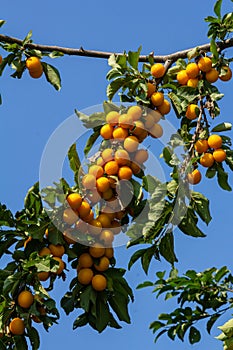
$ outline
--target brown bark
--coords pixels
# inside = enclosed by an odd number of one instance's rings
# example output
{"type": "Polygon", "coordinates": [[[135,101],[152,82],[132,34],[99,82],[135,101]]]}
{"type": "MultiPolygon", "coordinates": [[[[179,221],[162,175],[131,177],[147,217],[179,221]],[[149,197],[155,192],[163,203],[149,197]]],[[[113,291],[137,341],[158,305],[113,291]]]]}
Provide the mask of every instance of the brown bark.
{"type": "MultiPolygon", "coordinates": [[[[102,51],[87,50],[82,47],[78,48],[68,48],[64,47],[56,46],[43,45],[34,43],[28,43],[23,47],[30,49],[35,49],[45,53],[45,52],[50,53],[48,52],[58,51],[64,54],[68,55],[89,57],[107,59],[109,58],[111,54],[122,55],[122,53],[118,53],[102,51]]],[[[174,62],[179,58],[187,58],[188,52],[194,48],[190,48],[184,50],[165,55],[153,55],[155,62],[162,62],[162,63],[167,61],[174,62]]],[[[3,43],[13,44],[14,43],[18,44],[22,46],[23,44],[23,40],[16,38],[0,34],[0,42],[3,43]]],[[[218,42],[217,45],[220,51],[233,46],[233,37],[223,42],[218,42]]],[[[202,45],[198,46],[201,51],[208,52],[210,51],[210,44],[209,43],[202,45]]],[[[138,58],[140,62],[148,62],[148,55],[142,55],[138,58]]]]}

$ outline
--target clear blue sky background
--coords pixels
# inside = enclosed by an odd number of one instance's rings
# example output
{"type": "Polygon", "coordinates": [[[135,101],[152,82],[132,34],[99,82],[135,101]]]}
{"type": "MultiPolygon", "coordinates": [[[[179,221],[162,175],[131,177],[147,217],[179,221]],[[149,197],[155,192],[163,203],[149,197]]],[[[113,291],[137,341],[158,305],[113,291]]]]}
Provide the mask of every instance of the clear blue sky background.
{"type": "MultiPolygon", "coordinates": [[[[133,2],[120,0],[114,3],[107,1],[81,1],[69,0],[65,2],[42,0],[36,3],[26,0],[20,3],[13,0],[1,4],[1,17],[8,22],[0,31],[6,34],[23,38],[29,30],[33,30],[33,38],[36,43],[50,44],[91,49],[121,52],[125,50],[135,50],[142,44],[144,55],[153,51],[161,55],[207,42],[207,25],[202,18],[212,14],[214,1],[197,0],[188,2],[184,0],[174,1],[168,0],[143,3],[137,0],[133,2]]],[[[1,177],[0,188],[1,202],[5,203],[14,211],[22,207],[25,194],[29,187],[38,179],[40,159],[44,147],[50,135],[59,124],[73,113],[74,109],[82,109],[102,102],[106,97],[105,91],[107,83],[105,77],[108,70],[107,60],[76,57],[66,57],[52,61],[46,58],[46,61],[57,66],[61,73],[63,86],[61,92],[56,92],[44,79],[32,80],[26,72],[21,80],[15,80],[10,77],[10,69],[6,70],[0,81],[0,91],[3,97],[3,104],[0,108],[1,177]]],[[[119,331],[108,329],[101,335],[87,327],[72,332],[72,323],[77,314],[66,317],[62,310],[60,324],[52,328],[48,335],[42,330],[41,350],[51,349],[62,350],[66,347],[70,349],[82,348],[99,350],[106,346],[112,350],[131,348],[138,350],[145,347],[147,350],[172,348],[176,350],[208,348],[221,349],[221,343],[206,335],[203,329],[203,342],[192,347],[188,343],[172,342],[164,336],[155,346],[153,342],[154,335],[149,331],[148,326],[161,312],[169,311],[173,303],[157,301],[149,288],[141,291],[135,291],[135,301],[130,307],[132,325],[123,325],[123,329],[119,331]]],[[[189,268],[200,270],[214,266],[232,265],[232,193],[226,193],[218,188],[215,180],[205,180],[195,188],[211,199],[211,211],[214,219],[206,230],[207,239],[193,239],[176,232],[176,251],[179,258],[178,268],[183,271],[189,268]]],[[[154,280],[155,272],[170,267],[164,263],[154,262],[147,278],[137,263],[127,275],[127,279],[133,288],[146,279],[154,280]]],[[[226,95],[221,105],[222,111],[219,121],[232,121],[232,101],[233,81],[226,84],[219,82],[218,86],[226,95]]],[[[117,266],[126,268],[131,252],[122,247],[116,249],[117,266]]],[[[68,283],[59,281],[56,285],[55,297],[62,296],[68,287],[68,283]]],[[[224,10],[228,11],[232,10],[232,2],[224,0],[224,10]]],[[[170,113],[167,119],[174,120],[174,113],[170,113]]],[[[230,174],[230,181],[233,186],[233,178],[230,174]]],[[[214,329],[213,336],[219,332],[214,329]]]]}

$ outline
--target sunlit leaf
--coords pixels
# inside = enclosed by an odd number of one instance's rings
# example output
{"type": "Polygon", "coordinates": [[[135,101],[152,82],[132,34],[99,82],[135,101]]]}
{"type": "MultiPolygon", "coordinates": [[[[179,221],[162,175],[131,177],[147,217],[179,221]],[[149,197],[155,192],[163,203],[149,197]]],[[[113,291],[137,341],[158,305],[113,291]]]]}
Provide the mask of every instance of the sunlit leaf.
{"type": "Polygon", "coordinates": [[[211,131],[214,132],[221,132],[228,131],[232,129],[232,124],[230,123],[224,122],[220,124],[219,124],[212,129],[211,131]]]}
{"type": "Polygon", "coordinates": [[[64,56],[64,53],[63,53],[59,51],[52,51],[49,55],[50,58],[56,58],[64,56]]]}
{"type": "Polygon", "coordinates": [[[32,42],[31,38],[32,36],[32,31],[29,31],[29,32],[23,41],[22,46],[26,46],[25,45],[32,42]]]}
{"type": "Polygon", "coordinates": [[[46,77],[47,81],[53,85],[55,89],[59,91],[61,88],[61,79],[60,74],[57,68],[44,62],[42,62],[43,69],[46,77]]]}
{"type": "Polygon", "coordinates": [[[214,7],[214,11],[217,16],[220,20],[221,17],[221,14],[222,0],[217,0],[214,7]]]}
{"type": "Polygon", "coordinates": [[[138,67],[138,62],[140,54],[142,47],[140,46],[138,50],[135,52],[129,51],[128,54],[128,61],[131,66],[135,69],[139,68],[138,67]]]}
{"type": "Polygon", "coordinates": [[[212,218],[210,214],[209,205],[209,200],[202,194],[201,193],[192,191],[191,196],[192,200],[192,204],[191,204],[195,210],[201,218],[201,219],[208,225],[212,218]]]}
{"type": "Polygon", "coordinates": [[[0,28],[7,22],[4,20],[0,20],[0,28]]]}

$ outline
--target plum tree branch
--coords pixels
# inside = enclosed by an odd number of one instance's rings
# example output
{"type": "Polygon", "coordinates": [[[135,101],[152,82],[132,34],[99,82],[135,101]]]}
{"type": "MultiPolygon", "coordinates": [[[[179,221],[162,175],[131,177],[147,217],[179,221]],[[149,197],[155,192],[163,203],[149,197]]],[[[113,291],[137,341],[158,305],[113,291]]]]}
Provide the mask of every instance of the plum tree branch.
{"type": "MultiPolygon", "coordinates": [[[[48,53],[50,52],[57,51],[67,55],[80,56],[96,58],[108,59],[114,52],[87,50],[82,47],[78,48],[69,48],[58,46],[54,46],[44,45],[33,43],[28,43],[23,46],[23,40],[9,36],[4,35],[0,33],[0,43],[17,44],[25,48],[26,49],[30,49],[39,50],[44,53],[48,53]]],[[[175,52],[167,55],[155,55],[153,53],[149,55],[153,55],[155,62],[164,62],[168,61],[173,62],[180,58],[187,58],[188,52],[195,48],[190,48],[184,50],[175,52]]],[[[225,49],[233,46],[233,37],[222,42],[217,42],[218,49],[221,51],[225,49]]],[[[202,45],[198,46],[200,51],[206,52],[210,52],[210,44],[209,43],[202,45]]],[[[142,55],[138,58],[140,62],[148,62],[148,55],[142,55]]],[[[117,55],[122,55],[122,53],[114,53],[117,55]]]]}

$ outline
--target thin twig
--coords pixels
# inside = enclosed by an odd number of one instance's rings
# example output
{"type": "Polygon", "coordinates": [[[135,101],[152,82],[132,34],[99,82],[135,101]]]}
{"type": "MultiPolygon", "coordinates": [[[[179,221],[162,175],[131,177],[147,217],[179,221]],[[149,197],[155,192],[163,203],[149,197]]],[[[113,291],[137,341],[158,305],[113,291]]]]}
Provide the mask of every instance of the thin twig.
{"type": "Polygon", "coordinates": [[[192,137],[191,144],[189,150],[188,149],[189,154],[193,152],[194,150],[194,145],[199,134],[202,126],[201,123],[203,114],[204,115],[206,119],[206,117],[204,109],[204,106],[201,95],[200,96],[200,107],[199,116],[198,116],[196,128],[194,133],[192,137]]]}
{"type": "MultiPolygon", "coordinates": [[[[67,55],[81,56],[97,58],[108,59],[112,54],[119,55],[123,55],[123,53],[118,53],[102,51],[87,50],[82,47],[78,48],[70,48],[58,46],[54,46],[44,45],[33,43],[29,43],[24,45],[24,49],[30,49],[39,50],[44,53],[48,53],[50,52],[57,51],[67,55]]],[[[196,47],[194,47],[166,55],[154,55],[154,62],[164,62],[168,61],[175,62],[179,58],[187,58],[188,53],[196,47]]],[[[0,43],[17,44],[23,47],[23,40],[9,36],[4,35],[0,33],[0,43]]],[[[220,51],[233,46],[233,37],[222,42],[217,42],[217,46],[220,51]]],[[[199,50],[202,52],[210,52],[210,43],[202,45],[198,46],[199,50]]],[[[138,58],[140,62],[148,62],[148,55],[142,55],[138,58]]]]}

